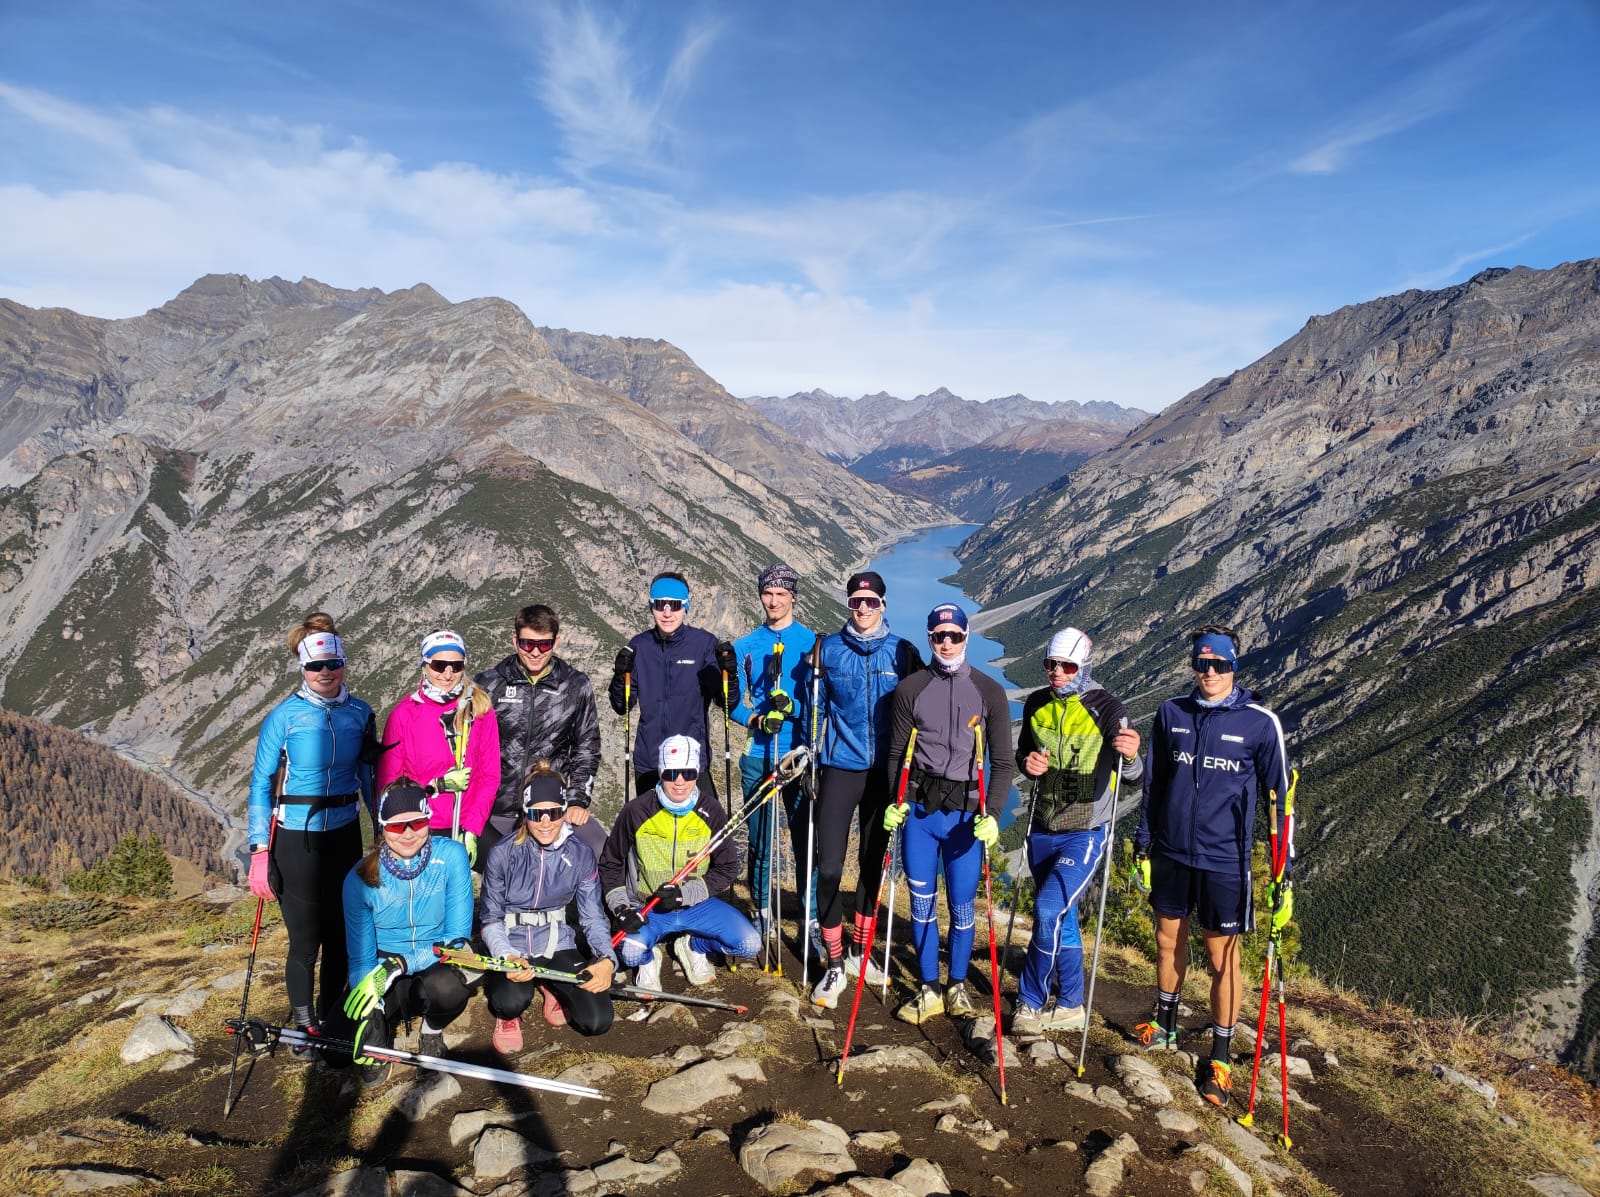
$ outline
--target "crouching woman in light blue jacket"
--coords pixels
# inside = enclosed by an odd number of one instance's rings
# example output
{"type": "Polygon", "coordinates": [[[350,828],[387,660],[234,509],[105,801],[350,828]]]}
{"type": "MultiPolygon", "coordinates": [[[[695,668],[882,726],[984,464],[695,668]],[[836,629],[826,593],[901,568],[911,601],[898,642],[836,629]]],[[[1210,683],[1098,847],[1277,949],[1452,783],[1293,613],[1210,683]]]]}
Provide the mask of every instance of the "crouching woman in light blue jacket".
{"type": "Polygon", "coordinates": [[[377,807],[380,841],[371,853],[349,873],[342,889],[351,986],[344,1012],[356,1022],[354,1059],[367,1085],[381,1084],[387,1077],[389,1065],[363,1056],[362,1045],[390,1046],[395,1025],[402,1019],[421,1016],[420,1053],[435,1056],[444,1055],[442,1030],[464,1011],[471,993],[460,969],[436,960],[434,945],[467,947],[472,927],[473,899],[470,865],[465,847],[454,840],[429,835],[430,810],[427,792],[411,779],[399,778],[379,796],[377,807]]]}

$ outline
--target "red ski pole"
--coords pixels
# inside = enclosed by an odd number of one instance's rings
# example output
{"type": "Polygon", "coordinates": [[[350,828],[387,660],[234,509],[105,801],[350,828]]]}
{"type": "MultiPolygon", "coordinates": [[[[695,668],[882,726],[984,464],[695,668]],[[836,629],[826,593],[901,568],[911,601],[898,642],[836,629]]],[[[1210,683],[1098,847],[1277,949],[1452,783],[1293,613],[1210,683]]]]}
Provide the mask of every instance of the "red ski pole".
{"type": "MultiPolygon", "coordinates": [[[[995,1023],[996,1050],[999,1073],[1001,1105],[1007,1104],[1003,1042],[999,967],[992,901],[991,875],[987,847],[979,844],[983,855],[982,870],[985,892],[991,973],[991,984],[995,1023]]],[[[984,774],[983,730],[979,716],[973,716],[970,725],[974,731],[977,780],[979,796],[979,817],[986,816],[986,792],[984,774]]]]}

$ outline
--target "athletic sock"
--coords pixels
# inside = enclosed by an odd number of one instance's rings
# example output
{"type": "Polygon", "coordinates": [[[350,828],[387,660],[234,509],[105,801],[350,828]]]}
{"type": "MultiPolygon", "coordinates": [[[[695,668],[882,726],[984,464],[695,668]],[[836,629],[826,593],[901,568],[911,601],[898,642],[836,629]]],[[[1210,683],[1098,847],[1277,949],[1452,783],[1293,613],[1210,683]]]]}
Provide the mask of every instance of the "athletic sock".
{"type": "Polygon", "coordinates": [[[420,1033],[426,1035],[441,1035],[443,1028],[436,1028],[432,1026],[430,1022],[425,1019],[422,1023],[420,1033]]]}
{"type": "Polygon", "coordinates": [[[862,914],[858,913],[854,917],[852,936],[854,950],[861,951],[865,945],[872,930],[870,914],[862,914]]]}
{"type": "Polygon", "coordinates": [[[1213,1024],[1212,1029],[1212,1042],[1211,1059],[1226,1064],[1231,1064],[1231,1041],[1236,1027],[1231,1025],[1226,1028],[1213,1024]]]}
{"type": "Polygon", "coordinates": [[[1178,1009],[1180,1002],[1180,994],[1158,990],[1157,1023],[1163,1031],[1172,1034],[1176,1034],[1178,1025],[1178,1009]]]}
{"type": "Polygon", "coordinates": [[[826,954],[830,963],[842,961],[843,953],[843,939],[842,926],[824,927],[820,929],[821,936],[826,954]]]}

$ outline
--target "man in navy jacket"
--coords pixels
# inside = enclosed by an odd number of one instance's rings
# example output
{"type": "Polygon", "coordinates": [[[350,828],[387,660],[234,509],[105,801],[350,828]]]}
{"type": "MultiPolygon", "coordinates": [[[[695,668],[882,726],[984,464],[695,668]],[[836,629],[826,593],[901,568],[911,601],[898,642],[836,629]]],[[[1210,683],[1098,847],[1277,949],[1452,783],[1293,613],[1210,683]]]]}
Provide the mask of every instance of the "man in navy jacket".
{"type": "Polygon", "coordinates": [[[1176,1049],[1178,1008],[1184,974],[1190,917],[1197,915],[1211,968],[1212,1051],[1197,1080],[1202,1097],[1221,1108],[1230,1100],[1231,1041],[1243,995],[1238,936],[1254,926],[1250,865],[1257,799],[1270,791],[1285,797],[1289,784],[1285,744],[1277,716],[1236,681],[1238,638],[1231,629],[1209,624],[1190,637],[1194,687],[1188,694],[1161,704],[1150,737],[1140,823],[1134,843],[1138,866],[1145,877],[1156,922],[1158,1001],[1156,1019],[1137,1028],[1145,1046],[1176,1049]]]}

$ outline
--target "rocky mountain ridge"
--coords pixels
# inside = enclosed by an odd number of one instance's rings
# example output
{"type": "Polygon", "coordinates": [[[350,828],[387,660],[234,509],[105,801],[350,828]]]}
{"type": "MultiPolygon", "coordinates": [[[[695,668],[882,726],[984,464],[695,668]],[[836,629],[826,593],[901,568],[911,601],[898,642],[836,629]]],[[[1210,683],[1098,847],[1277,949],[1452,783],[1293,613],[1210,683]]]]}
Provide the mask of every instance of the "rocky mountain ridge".
{"type": "MultiPolygon", "coordinates": [[[[415,683],[414,643],[431,628],[449,624],[466,634],[475,668],[508,652],[509,614],[527,601],[549,601],[563,614],[564,655],[600,674],[618,643],[644,623],[643,586],[659,568],[682,568],[696,588],[695,622],[729,635],[755,620],[751,578],[775,556],[790,560],[808,581],[800,605],[834,616],[828,590],[884,539],[948,517],[928,504],[873,487],[798,445],[778,454],[722,460],[628,395],[571,370],[520,310],[496,298],[451,304],[425,285],[393,293],[209,275],[165,305],[133,320],[99,321],[66,312],[0,304],[0,520],[0,700],[9,708],[82,729],[237,805],[259,715],[294,685],[281,634],[305,610],[332,610],[352,645],[351,687],[383,710],[415,683]]],[[[607,380],[670,409],[675,385],[699,375],[679,349],[636,342],[607,380]]],[[[604,720],[608,750],[622,734],[604,720]]],[[[604,339],[583,341],[592,358],[604,339]]]]}
{"type": "Polygon", "coordinates": [[[1513,1020],[1527,1038],[1590,1070],[1600,1018],[1593,930],[1600,899],[1600,715],[1589,699],[1600,678],[1600,260],[1544,269],[1489,270],[1442,292],[1413,291],[1319,316],[1257,363],[1193,391],[1106,454],[1004,512],[963,546],[962,581],[988,603],[1023,602],[996,634],[1014,655],[1029,655],[1054,627],[1076,622],[1098,637],[1097,675],[1147,717],[1162,698],[1186,687],[1184,631],[1207,620],[1234,624],[1244,635],[1241,683],[1262,688],[1283,718],[1303,774],[1302,922],[1306,955],[1329,978],[1421,1006],[1513,1020]],[[1491,898],[1493,919],[1461,918],[1491,898]]]}

